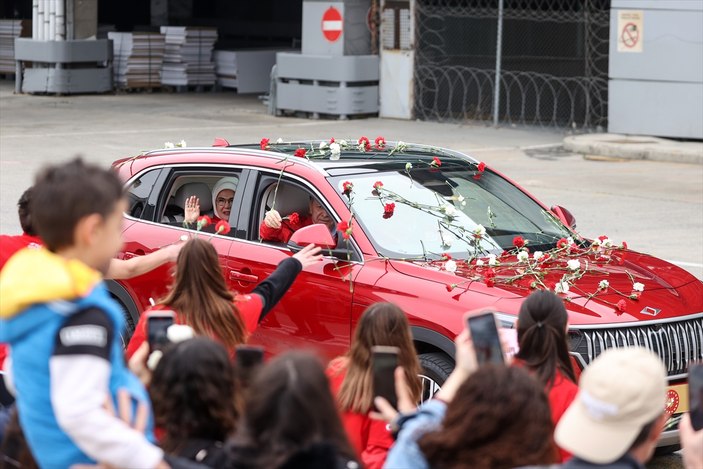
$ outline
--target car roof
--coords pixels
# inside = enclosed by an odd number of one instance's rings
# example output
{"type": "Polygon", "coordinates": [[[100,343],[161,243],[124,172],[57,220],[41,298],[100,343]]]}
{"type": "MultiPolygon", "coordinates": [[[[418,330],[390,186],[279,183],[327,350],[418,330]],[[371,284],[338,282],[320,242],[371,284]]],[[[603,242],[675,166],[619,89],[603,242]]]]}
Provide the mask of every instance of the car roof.
{"type": "Polygon", "coordinates": [[[264,157],[269,159],[268,164],[272,165],[288,157],[294,162],[310,168],[327,176],[350,174],[372,169],[400,169],[408,163],[415,163],[419,161],[429,162],[435,157],[439,157],[443,163],[479,163],[469,156],[450,149],[426,145],[400,142],[387,142],[383,151],[374,147],[368,152],[361,151],[355,143],[342,148],[339,160],[330,160],[328,156],[323,157],[319,155],[308,158],[292,157],[293,153],[299,148],[304,148],[310,151],[318,149],[322,140],[305,140],[284,143],[270,143],[269,149],[262,150],[259,143],[232,145],[224,147],[179,147],[149,151],[130,159],[122,160],[121,164],[130,161],[134,163],[140,160],[133,172],[159,164],[175,164],[188,162],[215,163],[233,163],[225,157],[230,155],[234,157],[243,156],[264,157]],[[403,151],[394,151],[400,145],[403,151]]]}

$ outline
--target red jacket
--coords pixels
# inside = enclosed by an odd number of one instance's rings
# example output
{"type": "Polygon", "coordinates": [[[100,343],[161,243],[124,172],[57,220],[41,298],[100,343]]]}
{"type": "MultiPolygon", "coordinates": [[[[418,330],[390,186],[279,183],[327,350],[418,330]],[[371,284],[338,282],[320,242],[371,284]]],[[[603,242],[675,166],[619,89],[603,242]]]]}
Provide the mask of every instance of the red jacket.
{"type": "Polygon", "coordinates": [[[267,241],[286,243],[288,242],[294,232],[301,228],[312,224],[312,219],[308,216],[300,216],[298,223],[294,224],[289,221],[284,219],[280,228],[277,229],[268,227],[263,220],[260,226],[260,236],[262,240],[267,241]]]}
{"type": "MultiPolygon", "coordinates": [[[[240,315],[244,323],[246,331],[250,335],[256,330],[263,307],[262,298],[258,295],[236,295],[235,302],[240,315]]],[[[167,310],[168,307],[164,305],[158,305],[144,312],[140,317],[130,341],[127,347],[126,354],[127,360],[131,357],[146,339],[147,335],[146,330],[148,314],[153,311],[167,310]]],[[[175,323],[182,324],[182,320],[176,311],[175,323]]]]}
{"type": "MultiPolygon", "coordinates": [[[[350,442],[360,457],[363,464],[367,469],[381,469],[385,462],[388,451],[394,443],[392,436],[385,422],[371,419],[368,414],[364,414],[340,410],[342,421],[350,442]]],[[[327,376],[330,380],[332,395],[337,396],[340,390],[346,374],[346,365],[344,359],[336,359],[331,362],[326,371],[327,376]]]]}
{"type": "MultiPolygon", "coordinates": [[[[0,235],[0,271],[10,258],[18,251],[26,247],[38,248],[43,245],[41,238],[24,233],[21,235],[12,236],[8,235],[0,235]]],[[[0,370],[4,370],[4,362],[7,356],[7,345],[0,343],[0,370]]]]}

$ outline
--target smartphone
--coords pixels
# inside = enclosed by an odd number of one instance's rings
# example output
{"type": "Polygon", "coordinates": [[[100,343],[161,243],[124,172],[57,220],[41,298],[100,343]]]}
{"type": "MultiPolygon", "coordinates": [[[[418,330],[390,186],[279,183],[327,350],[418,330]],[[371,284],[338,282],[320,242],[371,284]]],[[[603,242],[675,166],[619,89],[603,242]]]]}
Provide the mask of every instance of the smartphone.
{"type": "Polygon", "coordinates": [[[397,408],[397,399],[394,374],[398,364],[398,358],[399,350],[397,347],[385,346],[375,346],[371,348],[372,354],[373,395],[383,397],[395,408],[397,408]]]}
{"type": "Polygon", "coordinates": [[[690,365],[688,373],[688,385],[690,409],[690,417],[693,428],[697,431],[703,429],[703,363],[698,363],[690,365]]]}
{"type": "Polygon", "coordinates": [[[235,348],[234,366],[235,364],[235,373],[241,384],[245,389],[249,384],[253,375],[259,367],[263,364],[264,358],[264,348],[262,347],[246,345],[240,345],[235,348]]]}
{"type": "Polygon", "coordinates": [[[467,317],[467,327],[470,332],[478,363],[480,365],[488,363],[500,364],[504,364],[505,361],[495,317],[493,313],[489,312],[467,317]]]}
{"type": "Polygon", "coordinates": [[[151,351],[162,350],[169,342],[167,334],[168,327],[174,324],[175,320],[175,313],[172,311],[156,311],[149,313],[147,320],[147,338],[149,345],[151,351]]]}

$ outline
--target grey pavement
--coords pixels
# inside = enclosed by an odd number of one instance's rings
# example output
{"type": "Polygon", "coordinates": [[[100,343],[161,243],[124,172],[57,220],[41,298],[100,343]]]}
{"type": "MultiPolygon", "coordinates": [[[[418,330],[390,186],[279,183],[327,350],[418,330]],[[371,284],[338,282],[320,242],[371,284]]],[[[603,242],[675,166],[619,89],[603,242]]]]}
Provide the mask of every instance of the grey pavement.
{"type": "Polygon", "coordinates": [[[703,142],[682,141],[646,136],[631,136],[616,134],[588,134],[565,137],[563,146],[566,150],[593,158],[599,158],[603,157],[632,159],[651,160],[670,162],[698,164],[703,164],[703,142]]]}
{"type": "Polygon", "coordinates": [[[224,137],[232,143],[258,142],[263,136],[271,139],[350,138],[383,136],[389,140],[401,140],[447,147],[468,153],[492,166],[524,187],[547,205],[559,204],[569,209],[576,217],[579,231],[585,236],[594,237],[605,234],[617,241],[626,240],[632,248],[672,261],[703,279],[703,165],[614,158],[599,159],[587,158],[564,149],[563,142],[568,135],[561,131],[526,128],[493,127],[482,124],[437,123],[373,118],[343,121],[275,117],[266,114],[265,106],[254,96],[241,96],[231,92],[205,93],[138,93],[72,96],[46,96],[14,95],[12,81],[0,81],[0,233],[19,232],[15,204],[23,190],[31,184],[33,175],[44,164],[65,159],[80,153],[89,160],[107,165],[116,159],[163,146],[164,142],[185,140],[189,146],[209,146],[215,137],[224,137]]]}

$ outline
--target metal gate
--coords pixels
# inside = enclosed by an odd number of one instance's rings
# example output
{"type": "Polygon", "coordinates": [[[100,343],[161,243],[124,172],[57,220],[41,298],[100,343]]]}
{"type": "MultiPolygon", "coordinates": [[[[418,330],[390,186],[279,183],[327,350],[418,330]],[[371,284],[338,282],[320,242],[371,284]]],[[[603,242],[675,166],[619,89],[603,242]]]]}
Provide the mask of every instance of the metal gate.
{"type": "Polygon", "coordinates": [[[496,123],[535,125],[589,130],[607,127],[609,26],[610,0],[416,0],[415,116],[420,119],[445,121],[492,120],[496,123]],[[496,75],[501,86],[496,88],[496,75]]]}

